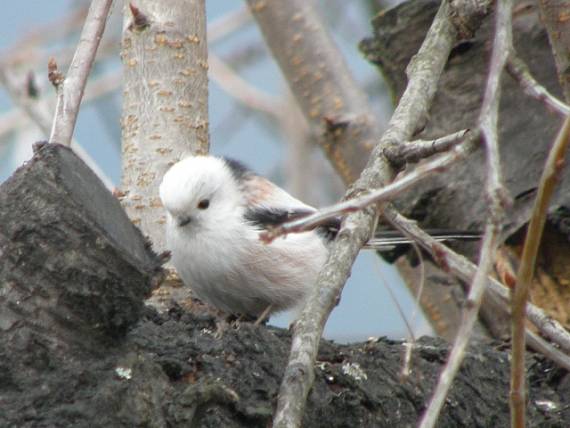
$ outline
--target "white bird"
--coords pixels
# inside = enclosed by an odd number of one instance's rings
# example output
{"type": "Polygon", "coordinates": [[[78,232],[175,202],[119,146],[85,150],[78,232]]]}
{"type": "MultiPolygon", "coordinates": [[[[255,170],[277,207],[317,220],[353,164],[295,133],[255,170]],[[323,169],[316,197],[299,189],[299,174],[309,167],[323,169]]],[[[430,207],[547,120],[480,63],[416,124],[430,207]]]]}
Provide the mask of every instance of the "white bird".
{"type": "MultiPolygon", "coordinates": [[[[268,227],[315,212],[315,208],[301,202],[270,181],[254,173],[237,161],[213,156],[190,156],[173,165],[165,175],[160,187],[160,197],[166,210],[166,234],[167,246],[172,255],[172,262],[184,283],[192,288],[200,299],[227,313],[253,316],[290,309],[299,305],[307,296],[328,256],[328,245],[340,228],[340,219],[306,232],[280,237],[265,245],[259,238],[259,233],[268,227]]],[[[381,245],[410,242],[405,238],[392,236],[391,240],[380,240],[381,245]]],[[[475,233],[445,236],[449,239],[475,238],[475,233]]]]}

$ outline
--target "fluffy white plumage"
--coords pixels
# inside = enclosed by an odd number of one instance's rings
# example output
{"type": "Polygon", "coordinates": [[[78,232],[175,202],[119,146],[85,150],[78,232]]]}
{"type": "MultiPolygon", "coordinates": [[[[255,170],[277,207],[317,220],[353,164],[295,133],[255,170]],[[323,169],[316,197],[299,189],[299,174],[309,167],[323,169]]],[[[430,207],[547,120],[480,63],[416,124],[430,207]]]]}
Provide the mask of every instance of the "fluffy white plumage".
{"type": "Polygon", "coordinates": [[[160,188],[160,196],[167,213],[166,237],[168,247],[172,253],[172,261],[184,283],[192,288],[200,299],[226,312],[258,316],[271,305],[272,312],[291,308],[301,302],[315,282],[320,269],[326,260],[328,252],[325,240],[316,230],[276,239],[270,244],[263,244],[258,237],[263,219],[269,220],[271,215],[315,211],[311,207],[294,198],[273,183],[248,171],[240,165],[221,158],[209,156],[187,157],[173,166],[165,175],[160,188]]]}
{"type": "MultiPolygon", "coordinates": [[[[328,255],[327,243],[334,237],[340,225],[339,219],[312,231],[277,238],[268,245],[260,241],[259,234],[265,227],[279,224],[289,219],[315,212],[314,208],[296,199],[268,180],[255,174],[236,161],[210,156],[193,156],[176,163],[164,176],[160,189],[160,196],[167,213],[166,237],[174,265],[185,284],[190,286],[200,299],[228,313],[258,316],[271,306],[271,312],[289,309],[301,303],[315,283],[319,272],[328,255]]],[[[390,249],[396,244],[409,243],[408,239],[388,230],[367,244],[367,248],[390,249]]],[[[431,231],[439,239],[479,239],[478,232],[431,231]]]]}

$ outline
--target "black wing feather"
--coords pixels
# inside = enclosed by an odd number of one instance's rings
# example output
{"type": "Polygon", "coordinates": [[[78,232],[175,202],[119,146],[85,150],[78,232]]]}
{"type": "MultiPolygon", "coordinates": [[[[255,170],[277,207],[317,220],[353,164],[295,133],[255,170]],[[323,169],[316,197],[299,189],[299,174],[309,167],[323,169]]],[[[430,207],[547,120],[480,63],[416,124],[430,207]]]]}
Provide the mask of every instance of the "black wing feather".
{"type": "Polygon", "coordinates": [[[221,157],[229,168],[233,176],[237,183],[241,183],[248,177],[252,175],[253,173],[249,168],[239,161],[231,158],[225,157],[221,157]]]}
{"type": "MultiPolygon", "coordinates": [[[[315,212],[307,209],[298,209],[290,210],[274,208],[259,207],[255,207],[247,210],[244,216],[246,220],[260,229],[265,229],[278,226],[288,221],[294,220],[311,214],[315,212]]],[[[340,228],[341,219],[332,219],[323,224],[316,227],[317,232],[328,241],[334,240],[340,228]]]]}

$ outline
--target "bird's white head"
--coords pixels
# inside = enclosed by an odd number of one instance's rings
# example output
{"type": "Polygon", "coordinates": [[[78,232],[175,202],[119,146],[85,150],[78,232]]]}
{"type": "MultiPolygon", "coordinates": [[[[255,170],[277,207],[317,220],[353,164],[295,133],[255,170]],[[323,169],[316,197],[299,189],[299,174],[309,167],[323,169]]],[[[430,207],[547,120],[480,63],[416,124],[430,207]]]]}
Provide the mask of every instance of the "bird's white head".
{"type": "Polygon", "coordinates": [[[190,230],[198,228],[204,230],[219,227],[219,222],[236,212],[240,205],[242,199],[240,190],[231,170],[223,159],[210,156],[190,156],[173,165],[165,175],[159,189],[160,197],[167,212],[169,225],[190,230]]]}

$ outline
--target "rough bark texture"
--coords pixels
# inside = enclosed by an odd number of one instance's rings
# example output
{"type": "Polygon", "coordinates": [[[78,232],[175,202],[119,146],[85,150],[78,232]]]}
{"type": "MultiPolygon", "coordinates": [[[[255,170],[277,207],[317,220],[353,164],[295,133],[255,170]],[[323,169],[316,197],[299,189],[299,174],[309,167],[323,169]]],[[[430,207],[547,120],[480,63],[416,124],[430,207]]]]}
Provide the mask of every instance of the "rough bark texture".
{"type": "MultiPolygon", "coordinates": [[[[509,210],[505,224],[505,238],[511,235],[527,222],[535,190],[549,148],[561,123],[561,118],[547,110],[543,104],[527,96],[513,79],[505,75],[502,83],[503,87],[499,121],[500,133],[499,137],[501,157],[505,183],[515,200],[514,206],[509,210]]],[[[403,212],[418,220],[426,227],[442,227],[480,230],[486,219],[488,201],[484,198],[485,171],[483,150],[479,150],[462,163],[441,175],[433,177],[402,197],[398,204],[403,212]]],[[[494,20],[489,16],[474,35],[457,45],[451,55],[430,113],[430,120],[419,137],[428,138],[445,135],[474,125],[479,115],[490,54],[494,20]]],[[[406,3],[373,19],[375,36],[362,42],[361,48],[369,60],[377,64],[390,84],[396,99],[401,95],[406,83],[405,68],[411,57],[415,54],[438,7],[438,1],[419,1],[406,3]]],[[[536,6],[528,4],[525,8],[515,7],[513,30],[515,48],[540,83],[553,93],[560,95],[553,58],[546,33],[539,19],[536,6]]],[[[562,234],[569,234],[558,226],[566,222],[567,207],[570,203],[570,175],[567,170],[562,174],[559,192],[552,205],[550,223],[562,234]]],[[[453,301],[450,290],[437,285],[427,311],[431,318],[441,320],[446,306],[453,301]]],[[[488,320],[487,326],[498,334],[505,331],[495,315],[501,312],[486,303],[482,316],[488,320]]],[[[570,298],[570,289],[563,285],[549,288],[544,302],[570,298]]],[[[455,320],[449,319],[433,323],[437,331],[447,337],[453,337],[455,320]]],[[[567,261],[548,268],[558,271],[559,279],[569,272],[561,266],[569,266],[567,261]]],[[[475,261],[478,251],[477,246],[466,246],[461,249],[475,261]]],[[[564,323],[568,323],[568,312],[554,314],[564,323]]],[[[519,241],[515,238],[512,249],[516,253],[519,241]]],[[[568,260],[570,253],[566,252],[564,259],[568,260]]]]}
{"type": "Polygon", "coordinates": [[[78,332],[114,337],[123,334],[138,318],[143,306],[142,299],[150,293],[149,281],[158,271],[159,266],[156,257],[152,256],[143,237],[127,218],[119,203],[105,188],[100,181],[71,150],[57,144],[38,145],[37,154],[1,186],[0,201],[0,282],[2,286],[0,324],[5,331],[25,327],[28,335],[42,334],[43,329],[61,323],[66,324],[55,328],[64,330],[71,327],[78,332]]]}
{"type": "Polygon", "coordinates": [[[167,7],[161,0],[140,0],[135,2],[125,1],[122,58],[124,65],[124,82],[122,128],[123,166],[122,189],[126,194],[122,202],[130,217],[152,241],[158,251],[165,250],[164,223],[164,211],[157,193],[163,175],[170,166],[185,155],[208,152],[208,113],[207,52],[205,10],[205,0],[170,0],[167,7]]]}
{"type": "MultiPolygon", "coordinates": [[[[0,187],[0,407],[0,426],[37,427],[82,426],[183,426],[266,427],[270,423],[291,340],[288,331],[242,323],[239,329],[227,329],[221,339],[215,338],[216,321],[208,312],[187,312],[175,307],[161,315],[143,303],[157,274],[158,262],[118,204],[91,171],[67,148],[49,144],[39,149],[33,159],[0,187]]],[[[317,361],[316,377],[302,425],[308,427],[377,426],[415,426],[447,354],[447,345],[436,339],[421,340],[412,360],[413,373],[407,381],[400,378],[404,345],[383,339],[349,346],[322,341],[317,361]]],[[[508,354],[487,345],[472,346],[438,426],[505,426],[508,422],[508,354]]],[[[568,374],[537,357],[529,357],[531,426],[569,426],[570,409],[564,404],[570,390],[568,374]]]]}
{"type": "Polygon", "coordinates": [[[320,137],[319,141],[334,167],[346,184],[354,182],[364,167],[371,151],[380,135],[380,131],[363,91],[355,84],[347,65],[326,28],[315,6],[315,0],[289,0],[285,2],[278,0],[246,0],[260,28],[267,44],[286,78],[290,88],[309,125],[319,131],[320,137]]]}

